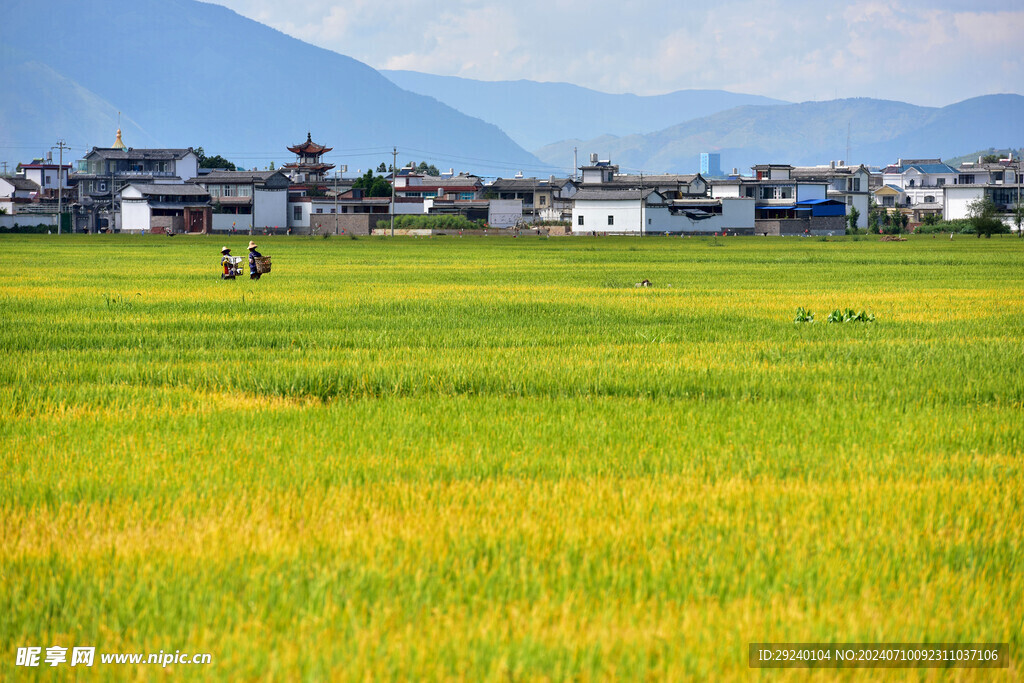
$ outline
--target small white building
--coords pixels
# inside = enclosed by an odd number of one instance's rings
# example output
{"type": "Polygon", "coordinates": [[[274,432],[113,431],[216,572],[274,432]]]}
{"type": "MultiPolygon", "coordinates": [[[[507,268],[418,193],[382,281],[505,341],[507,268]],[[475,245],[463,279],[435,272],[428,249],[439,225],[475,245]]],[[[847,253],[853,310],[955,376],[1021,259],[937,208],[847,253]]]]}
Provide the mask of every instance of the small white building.
{"type": "Polygon", "coordinates": [[[968,218],[970,205],[974,201],[984,198],[991,200],[996,207],[997,215],[1003,222],[1016,228],[1013,218],[1013,213],[1024,196],[1024,184],[957,184],[943,188],[943,220],[951,220],[968,218]]]}
{"type": "Polygon", "coordinates": [[[192,183],[174,184],[153,184],[131,183],[119,191],[121,213],[120,226],[121,232],[188,233],[207,233],[211,228],[209,193],[203,188],[192,183]]]}
{"type": "MultiPolygon", "coordinates": [[[[664,205],[664,199],[655,189],[643,190],[620,190],[588,189],[584,187],[573,196],[572,231],[578,234],[623,234],[640,235],[646,233],[648,220],[647,209],[650,204],[664,205]]],[[[650,220],[653,226],[653,215],[650,220]]]]}
{"type": "Polygon", "coordinates": [[[41,189],[43,193],[56,195],[58,188],[62,188],[65,198],[72,186],[68,183],[68,177],[71,167],[70,163],[62,166],[53,162],[49,158],[45,161],[36,158],[32,163],[18,165],[18,171],[23,177],[36,183],[41,189]]]}
{"type": "Polygon", "coordinates": [[[26,178],[14,176],[0,177],[0,208],[10,215],[18,213],[18,206],[30,203],[38,197],[40,190],[39,185],[33,181],[26,178]]]}

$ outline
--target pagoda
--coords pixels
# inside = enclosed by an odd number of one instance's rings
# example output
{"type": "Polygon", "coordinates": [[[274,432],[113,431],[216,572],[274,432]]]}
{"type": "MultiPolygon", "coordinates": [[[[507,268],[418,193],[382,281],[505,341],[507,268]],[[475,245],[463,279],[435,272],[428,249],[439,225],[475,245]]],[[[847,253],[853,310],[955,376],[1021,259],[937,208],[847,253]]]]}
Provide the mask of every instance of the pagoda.
{"type": "Polygon", "coordinates": [[[289,169],[296,180],[307,182],[322,182],[327,171],[334,168],[334,165],[322,163],[321,158],[323,154],[333,149],[311,141],[311,134],[307,132],[307,140],[303,143],[286,148],[297,155],[296,163],[286,164],[282,168],[289,169]]]}

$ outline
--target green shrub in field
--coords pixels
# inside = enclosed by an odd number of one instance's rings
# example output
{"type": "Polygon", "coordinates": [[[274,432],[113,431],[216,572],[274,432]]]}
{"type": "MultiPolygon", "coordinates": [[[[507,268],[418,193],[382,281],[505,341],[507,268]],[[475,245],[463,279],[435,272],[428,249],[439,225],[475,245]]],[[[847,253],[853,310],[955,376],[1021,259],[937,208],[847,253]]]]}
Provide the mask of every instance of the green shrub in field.
{"type": "Polygon", "coordinates": [[[794,321],[796,323],[814,323],[814,316],[813,312],[802,307],[798,307],[794,321]]]}
{"type": "Polygon", "coordinates": [[[862,310],[858,314],[852,309],[848,308],[844,310],[840,309],[836,309],[829,314],[827,321],[829,323],[844,323],[851,322],[870,323],[875,321],[875,316],[862,310]]]}

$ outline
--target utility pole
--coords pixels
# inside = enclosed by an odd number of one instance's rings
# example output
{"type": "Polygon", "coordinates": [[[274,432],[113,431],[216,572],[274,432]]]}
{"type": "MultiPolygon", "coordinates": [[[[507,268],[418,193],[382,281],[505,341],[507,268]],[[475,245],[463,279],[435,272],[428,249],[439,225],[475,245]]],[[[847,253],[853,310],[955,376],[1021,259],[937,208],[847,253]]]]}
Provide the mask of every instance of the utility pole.
{"type": "Polygon", "coordinates": [[[1,164],[3,166],[3,170],[2,175],[6,177],[7,173],[8,162],[4,161],[0,162],[0,166],[1,164]]]}
{"type": "Polygon", "coordinates": [[[338,207],[338,176],[340,172],[340,169],[336,170],[336,174],[334,192],[334,209],[335,235],[337,236],[339,233],[338,226],[339,228],[338,207]]]}
{"type": "Polygon", "coordinates": [[[640,170],[640,199],[639,197],[640,205],[640,236],[644,235],[645,228],[644,207],[644,191],[643,172],[640,170]]]}
{"type": "MultiPolygon", "coordinates": [[[[63,172],[63,151],[68,148],[63,137],[57,141],[57,144],[50,149],[59,149],[59,162],[57,178],[58,190],[58,235],[61,235],[62,221],[62,190],[63,182],[61,175],[63,172]]],[[[45,179],[45,172],[44,175],[44,181],[45,179]]]]}
{"type": "Polygon", "coordinates": [[[393,147],[392,181],[391,221],[391,237],[394,237],[395,209],[395,189],[397,182],[397,148],[393,147]]]}
{"type": "Polygon", "coordinates": [[[577,157],[577,147],[574,146],[574,151],[573,174],[573,180],[576,181],[577,179],[577,164],[578,166],[577,157]]]}

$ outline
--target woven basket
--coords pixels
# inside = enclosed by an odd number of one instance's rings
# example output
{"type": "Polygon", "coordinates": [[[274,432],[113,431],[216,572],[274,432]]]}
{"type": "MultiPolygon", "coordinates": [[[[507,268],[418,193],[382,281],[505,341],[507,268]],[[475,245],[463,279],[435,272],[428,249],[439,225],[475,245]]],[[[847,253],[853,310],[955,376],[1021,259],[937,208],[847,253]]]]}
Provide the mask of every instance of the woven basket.
{"type": "Polygon", "coordinates": [[[263,256],[255,259],[255,263],[257,271],[257,273],[262,274],[271,273],[271,257],[267,256],[263,256]]]}

